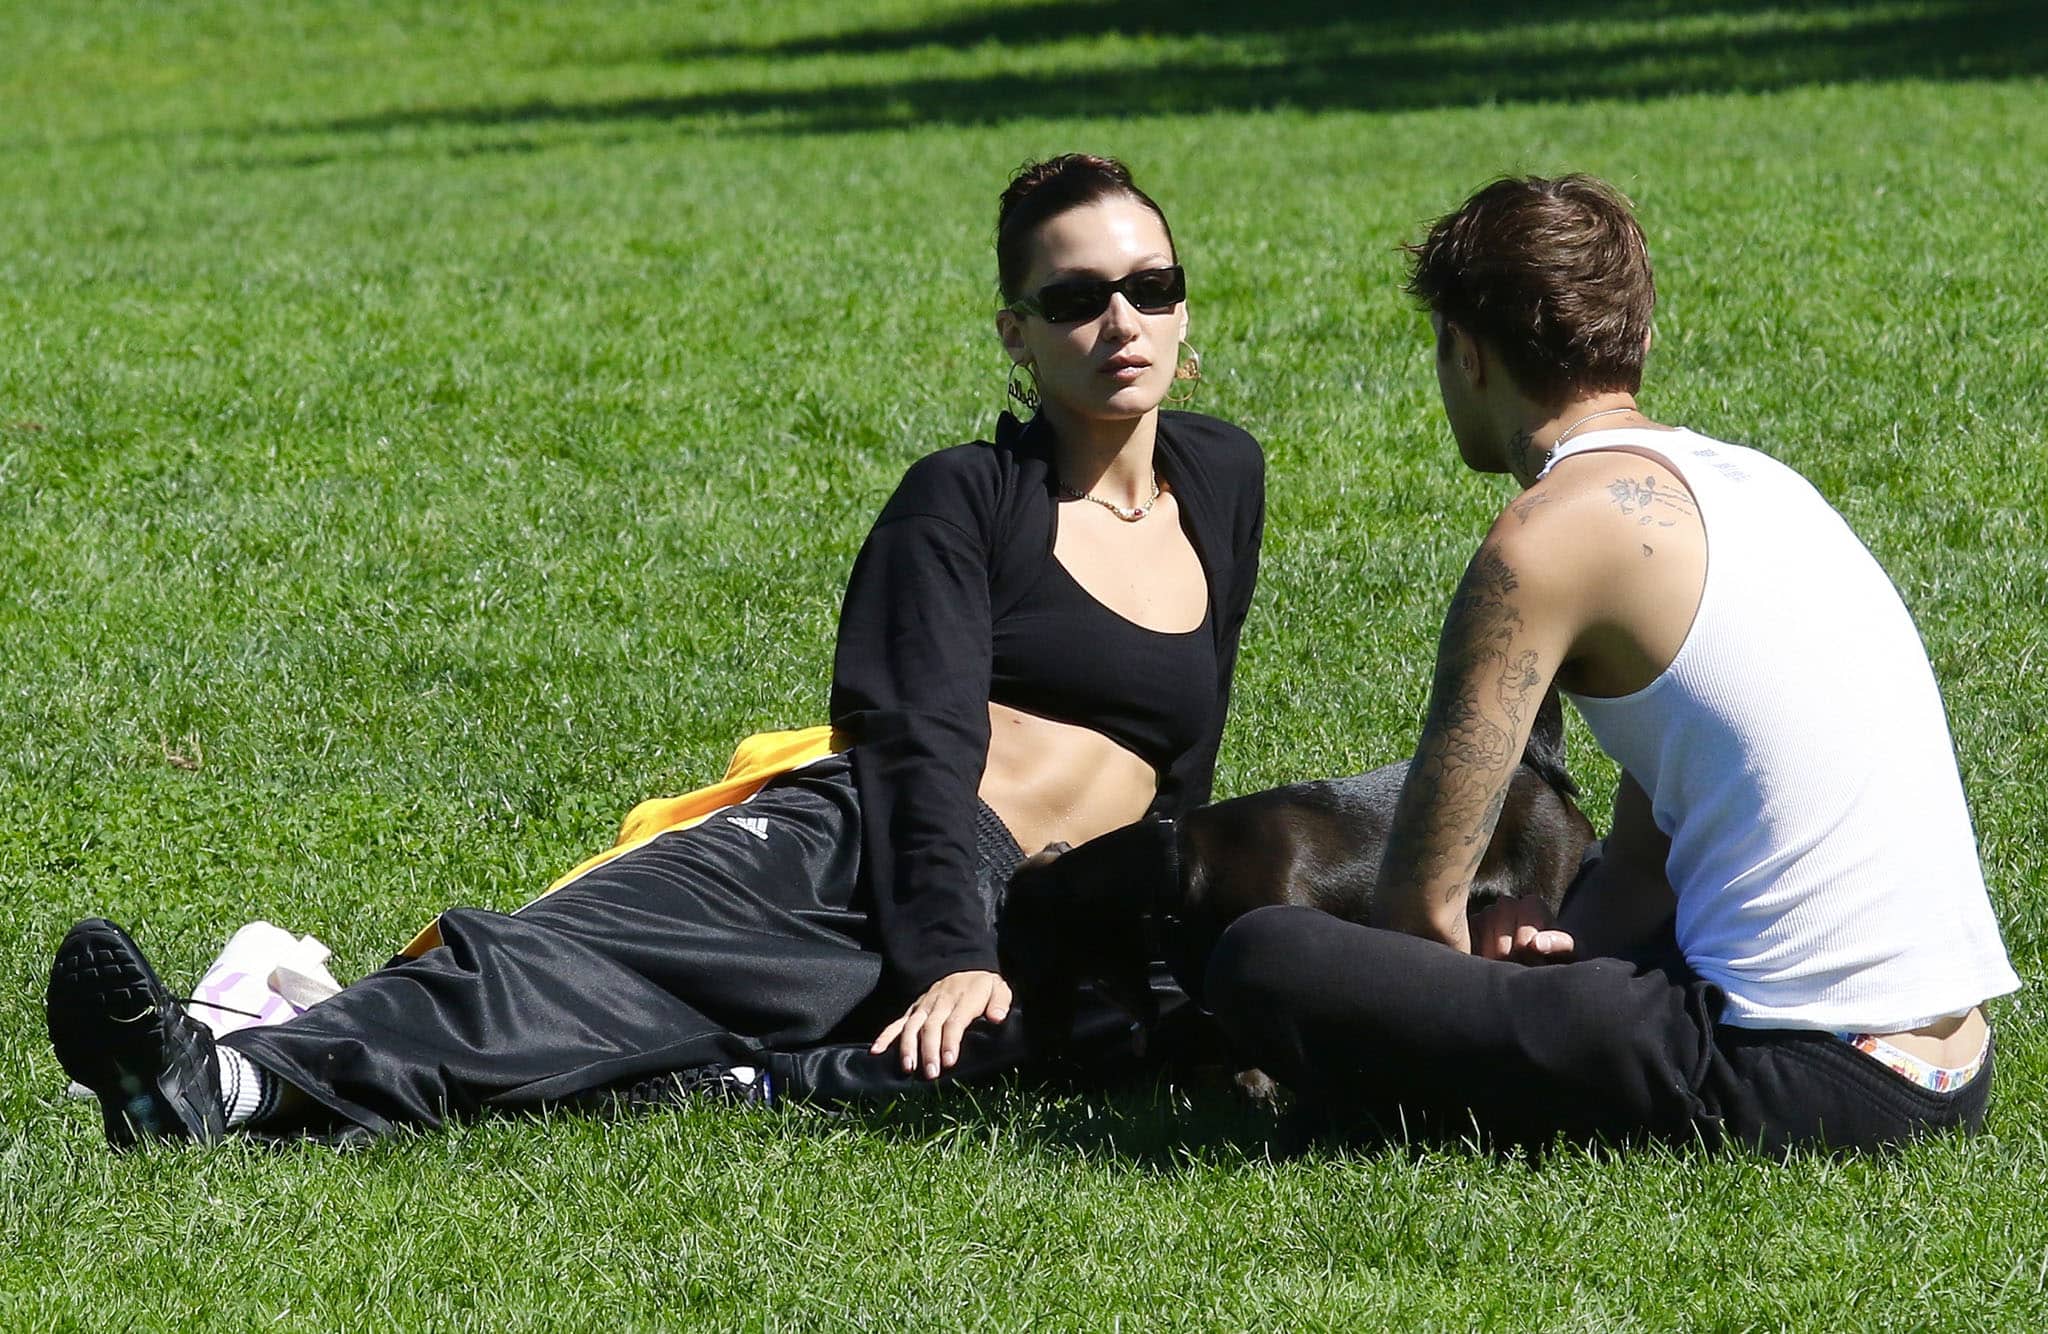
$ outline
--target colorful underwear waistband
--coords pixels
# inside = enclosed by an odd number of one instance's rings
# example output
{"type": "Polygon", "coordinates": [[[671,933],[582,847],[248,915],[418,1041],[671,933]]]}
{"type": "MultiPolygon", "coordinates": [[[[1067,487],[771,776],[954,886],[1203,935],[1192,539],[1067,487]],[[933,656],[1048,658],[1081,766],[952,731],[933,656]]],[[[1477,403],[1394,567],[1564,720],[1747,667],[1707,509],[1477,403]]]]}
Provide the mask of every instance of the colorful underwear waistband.
{"type": "Polygon", "coordinates": [[[1901,1049],[1882,1037],[1871,1034],[1841,1032],[1834,1035],[1876,1060],[1903,1078],[1923,1088],[1936,1092],[1950,1092],[1969,1084],[1982,1070],[1990,1051],[1990,1036],[1987,1031],[1984,1043],[1974,1058],[1962,1067],[1940,1067],[1901,1049]]]}

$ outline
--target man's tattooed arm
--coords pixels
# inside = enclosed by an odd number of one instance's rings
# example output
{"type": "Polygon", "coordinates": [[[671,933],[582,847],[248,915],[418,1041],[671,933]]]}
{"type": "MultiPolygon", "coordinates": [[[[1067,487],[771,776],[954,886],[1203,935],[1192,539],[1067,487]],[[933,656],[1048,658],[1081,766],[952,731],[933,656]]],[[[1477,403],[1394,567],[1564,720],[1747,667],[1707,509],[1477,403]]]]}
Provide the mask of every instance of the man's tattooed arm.
{"type": "Polygon", "coordinates": [[[1531,720],[1549,680],[1531,643],[1515,595],[1521,583],[1514,569],[1491,543],[1474,556],[1453,598],[1440,639],[1435,677],[1423,733],[1396,811],[1378,882],[1375,916],[1386,926],[1444,938],[1463,947],[1464,901],[1498,819],[1531,720]]]}

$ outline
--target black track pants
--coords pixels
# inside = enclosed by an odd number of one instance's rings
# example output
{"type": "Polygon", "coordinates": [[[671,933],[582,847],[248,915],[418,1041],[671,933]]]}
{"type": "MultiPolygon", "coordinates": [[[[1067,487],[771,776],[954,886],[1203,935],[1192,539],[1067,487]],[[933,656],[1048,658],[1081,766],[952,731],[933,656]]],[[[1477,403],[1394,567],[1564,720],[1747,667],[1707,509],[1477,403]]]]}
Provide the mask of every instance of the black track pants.
{"type": "Polygon", "coordinates": [[[1980,1128],[1990,1091],[1990,1062],[1968,1085],[1944,1094],[1922,1089],[1830,1034],[1718,1026],[1721,991],[1690,972],[1667,937],[1655,958],[1534,966],[1483,960],[1416,937],[1354,925],[1304,907],[1268,907],[1242,917],[1226,931],[1210,961],[1206,994],[1238,1056],[1310,1098],[1332,1119],[1365,1121],[1385,1133],[1440,1137],[1479,1132],[1511,1143],[1541,1143],[1552,1138],[1736,1142],[1776,1151],[1800,1144],[1864,1149],[1951,1127],[1980,1128]]]}
{"type": "MultiPolygon", "coordinates": [[[[456,908],[439,919],[443,945],[416,959],[400,959],[285,1024],[239,1031],[225,1041],[348,1121],[382,1132],[397,1123],[433,1124],[483,1108],[536,1106],[669,1071],[735,1063],[768,1068],[783,1094],[829,1102],[915,1091],[926,1082],[900,1072],[892,1055],[868,1056],[867,1046],[895,1011],[877,995],[883,964],[869,912],[860,897],[860,814],[847,760],[836,756],[779,778],[751,799],[686,830],[661,835],[513,914],[456,908]]],[[[954,1079],[982,1076],[1020,1065],[1028,1044],[1021,1012],[1003,1025],[970,1029],[954,1079]]],[[[990,902],[1021,855],[998,821],[985,820],[979,834],[984,894],[990,902]]]]}

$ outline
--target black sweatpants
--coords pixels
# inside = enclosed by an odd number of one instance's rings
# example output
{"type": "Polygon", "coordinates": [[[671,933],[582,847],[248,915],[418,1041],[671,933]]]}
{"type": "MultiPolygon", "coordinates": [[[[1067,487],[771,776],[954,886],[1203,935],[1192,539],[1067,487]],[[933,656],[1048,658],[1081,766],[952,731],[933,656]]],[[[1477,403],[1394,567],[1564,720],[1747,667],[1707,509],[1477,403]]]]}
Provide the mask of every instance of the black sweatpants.
{"type": "Polygon", "coordinates": [[[1992,1074],[1989,1059],[1972,1082],[1944,1094],[1923,1089],[1828,1033],[1718,1026],[1723,993],[1691,972],[1668,935],[1650,957],[1536,966],[1485,960],[1416,937],[1342,922],[1311,908],[1263,907],[1237,921],[1223,935],[1207,968],[1207,997],[1240,1059],[1264,1069],[1338,1123],[1356,1118],[1384,1133],[1453,1138],[1474,1131],[1511,1144],[1540,1144],[1553,1138],[1738,1143],[1778,1152],[1796,1145],[1865,1149],[1952,1127],[1978,1129],[1985,1114],[1992,1074]]]}
{"type": "MultiPolygon", "coordinates": [[[[860,809],[847,758],[834,756],[778,778],[752,798],[689,829],[662,834],[513,914],[458,908],[440,916],[441,945],[416,959],[399,959],[282,1025],[241,1030],[223,1040],[346,1120],[382,1133],[396,1123],[433,1124],[481,1109],[536,1106],[664,1073],[711,1065],[766,1067],[782,1095],[838,1102],[919,1090],[926,1081],[902,1073],[892,1052],[871,1057],[867,1046],[901,1006],[877,994],[883,965],[870,910],[860,897],[860,809]]],[[[976,1078],[1020,1065],[1029,1046],[1021,1011],[1002,1025],[971,1028],[951,1078],[976,1078]]],[[[982,892],[991,912],[1021,853],[998,819],[986,811],[977,832],[982,892]]]]}

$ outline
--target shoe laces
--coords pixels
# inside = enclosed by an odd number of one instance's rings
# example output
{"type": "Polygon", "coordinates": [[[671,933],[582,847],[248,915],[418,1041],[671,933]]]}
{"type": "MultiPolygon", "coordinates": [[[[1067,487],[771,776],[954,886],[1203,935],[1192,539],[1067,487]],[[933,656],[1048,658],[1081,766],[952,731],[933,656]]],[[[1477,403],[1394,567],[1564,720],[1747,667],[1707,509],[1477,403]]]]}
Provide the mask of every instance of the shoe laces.
{"type": "Polygon", "coordinates": [[[261,1020],[264,1016],[259,1013],[246,1010],[197,997],[180,997],[172,996],[172,1000],[184,1007],[202,1006],[212,1009],[261,1020]]]}

